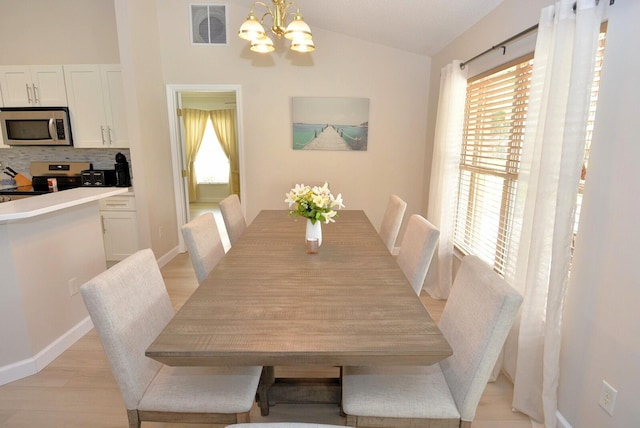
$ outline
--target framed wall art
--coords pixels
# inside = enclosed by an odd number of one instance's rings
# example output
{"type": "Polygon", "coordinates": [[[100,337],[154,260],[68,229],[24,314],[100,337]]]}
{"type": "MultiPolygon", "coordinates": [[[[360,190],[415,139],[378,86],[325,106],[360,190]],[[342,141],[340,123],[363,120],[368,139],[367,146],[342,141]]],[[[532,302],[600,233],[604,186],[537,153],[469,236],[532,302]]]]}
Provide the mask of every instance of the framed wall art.
{"type": "Polygon", "coordinates": [[[292,97],[292,115],[293,149],[298,150],[353,151],[366,151],[368,143],[369,98],[327,97],[292,97]]]}

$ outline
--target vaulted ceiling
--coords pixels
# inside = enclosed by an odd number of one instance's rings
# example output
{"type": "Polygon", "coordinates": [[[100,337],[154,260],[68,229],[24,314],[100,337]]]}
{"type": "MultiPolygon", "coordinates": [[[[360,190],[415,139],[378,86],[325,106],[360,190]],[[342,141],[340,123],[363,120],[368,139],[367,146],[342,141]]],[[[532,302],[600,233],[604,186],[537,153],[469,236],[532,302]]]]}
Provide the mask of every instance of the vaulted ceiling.
{"type": "MultiPolygon", "coordinates": [[[[435,54],[500,4],[504,0],[298,0],[297,3],[304,18],[312,29],[319,28],[406,51],[418,54],[431,56],[435,54]]],[[[245,5],[249,10],[254,0],[236,0],[236,4],[245,5]]],[[[254,10],[259,17],[264,9],[259,6],[254,10]]],[[[264,1],[269,4],[269,0],[264,1]]]]}

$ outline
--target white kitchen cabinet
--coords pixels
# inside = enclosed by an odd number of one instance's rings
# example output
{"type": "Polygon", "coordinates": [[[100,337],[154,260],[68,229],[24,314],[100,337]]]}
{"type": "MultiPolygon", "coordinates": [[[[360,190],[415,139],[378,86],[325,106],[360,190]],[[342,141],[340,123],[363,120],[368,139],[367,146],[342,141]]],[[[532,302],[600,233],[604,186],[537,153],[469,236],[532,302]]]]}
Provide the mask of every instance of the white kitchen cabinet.
{"type": "Polygon", "coordinates": [[[67,106],[66,87],[62,65],[26,65],[22,66],[0,66],[0,83],[5,107],[36,107],[67,106]]]}
{"type": "Polygon", "coordinates": [[[100,212],[102,220],[103,230],[103,235],[106,259],[108,261],[120,261],[139,250],[139,245],[137,220],[136,215],[135,200],[133,194],[124,194],[104,199],[100,201],[100,212]]]}
{"type": "Polygon", "coordinates": [[[120,65],[116,64],[64,65],[65,80],[67,84],[67,95],[71,118],[74,146],[82,148],[125,148],[129,146],[129,142],[125,109],[124,92],[120,65]]]}

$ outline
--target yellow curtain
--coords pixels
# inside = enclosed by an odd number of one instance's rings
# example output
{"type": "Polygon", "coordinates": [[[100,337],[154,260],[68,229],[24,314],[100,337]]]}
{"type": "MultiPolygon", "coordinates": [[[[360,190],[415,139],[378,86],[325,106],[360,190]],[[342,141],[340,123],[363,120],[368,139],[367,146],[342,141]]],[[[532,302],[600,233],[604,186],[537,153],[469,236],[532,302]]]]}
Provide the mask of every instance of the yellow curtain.
{"type": "Polygon", "coordinates": [[[187,168],[189,202],[195,202],[197,199],[197,183],[194,165],[195,159],[202,142],[207,122],[209,118],[209,112],[205,110],[189,109],[182,109],[185,137],[185,145],[187,168]]]}
{"type": "Polygon", "coordinates": [[[239,167],[236,119],[236,112],[233,108],[226,110],[213,110],[209,112],[216,135],[230,163],[229,184],[230,193],[240,195],[239,167]]]}

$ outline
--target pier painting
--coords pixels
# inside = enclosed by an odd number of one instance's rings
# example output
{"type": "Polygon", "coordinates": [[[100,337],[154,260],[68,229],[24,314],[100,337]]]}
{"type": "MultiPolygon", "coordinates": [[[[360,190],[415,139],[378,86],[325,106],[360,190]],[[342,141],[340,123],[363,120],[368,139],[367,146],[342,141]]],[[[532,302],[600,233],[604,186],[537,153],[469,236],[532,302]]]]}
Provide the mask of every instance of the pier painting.
{"type": "Polygon", "coordinates": [[[292,101],[293,127],[293,150],[354,151],[366,151],[368,142],[369,98],[294,97],[293,97],[292,101]]]}

